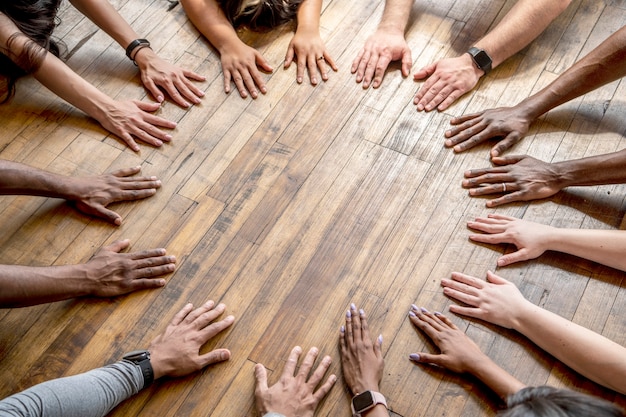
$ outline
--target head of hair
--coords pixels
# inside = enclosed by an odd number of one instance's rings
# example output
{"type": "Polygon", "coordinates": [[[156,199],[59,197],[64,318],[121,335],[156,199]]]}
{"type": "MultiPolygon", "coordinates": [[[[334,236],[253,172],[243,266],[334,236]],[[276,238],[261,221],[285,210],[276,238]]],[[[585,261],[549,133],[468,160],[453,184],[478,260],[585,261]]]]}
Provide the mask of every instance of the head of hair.
{"type": "Polygon", "coordinates": [[[276,27],[296,19],[298,9],[303,0],[219,0],[220,5],[226,16],[234,27],[245,25],[254,30],[259,29],[266,29],[276,27]]]}
{"type": "Polygon", "coordinates": [[[614,404],[606,400],[566,389],[559,389],[547,386],[526,387],[507,398],[507,409],[497,414],[501,417],[586,417],[590,416],[599,417],[622,417],[626,416],[623,410],[614,404]]]}
{"type": "Polygon", "coordinates": [[[15,94],[15,84],[18,78],[35,71],[42,65],[47,50],[58,56],[60,52],[58,44],[51,39],[52,32],[57,23],[56,16],[61,0],[13,0],[0,2],[0,12],[10,19],[18,28],[21,33],[14,33],[7,42],[7,49],[0,49],[0,74],[5,77],[6,91],[0,91],[1,103],[8,101],[15,94]],[[21,35],[25,35],[28,39],[19,54],[13,53],[11,47],[21,35]]]}

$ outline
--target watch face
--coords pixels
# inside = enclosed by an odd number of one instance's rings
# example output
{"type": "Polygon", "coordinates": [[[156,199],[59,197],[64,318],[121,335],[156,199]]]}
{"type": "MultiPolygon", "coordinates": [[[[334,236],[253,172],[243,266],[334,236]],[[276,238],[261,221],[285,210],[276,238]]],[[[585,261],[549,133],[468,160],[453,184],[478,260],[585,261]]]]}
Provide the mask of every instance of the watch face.
{"type": "Polygon", "coordinates": [[[145,350],[138,350],[127,353],[123,357],[124,359],[132,361],[140,361],[149,358],[149,352],[145,350]]]}
{"type": "Polygon", "coordinates": [[[370,391],[366,391],[353,398],[353,406],[357,414],[369,408],[374,405],[374,399],[370,391]]]}
{"type": "Polygon", "coordinates": [[[485,68],[491,65],[492,62],[491,59],[485,51],[481,50],[473,56],[475,61],[481,69],[485,68]]]}

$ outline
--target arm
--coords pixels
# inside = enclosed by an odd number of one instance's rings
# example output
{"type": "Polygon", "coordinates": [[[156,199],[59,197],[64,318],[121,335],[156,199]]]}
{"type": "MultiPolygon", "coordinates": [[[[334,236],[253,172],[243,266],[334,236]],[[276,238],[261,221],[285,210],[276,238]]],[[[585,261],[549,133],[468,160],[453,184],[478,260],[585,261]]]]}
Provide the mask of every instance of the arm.
{"type": "MultiPolygon", "coordinates": [[[[117,363],[74,376],[52,380],[38,385],[0,401],[0,411],[5,415],[13,416],[84,417],[103,417],[122,401],[138,393],[144,386],[144,379],[139,366],[128,361],[124,360],[117,363]]],[[[230,352],[225,349],[219,349],[200,355],[199,350],[205,343],[230,326],[235,321],[232,315],[220,321],[215,321],[225,310],[224,304],[214,306],[214,302],[210,301],[194,311],[192,304],[187,304],[174,318],[164,332],[152,341],[149,348],[151,364],[155,379],[167,376],[183,376],[199,370],[211,364],[230,359],[230,352]]]]}
{"type": "Polygon", "coordinates": [[[465,178],[462,183],[463,187],[468,188],[470,196],[479,196],[497,193],[505,194],[486,203],[489,208],[516,201],[527,201],[545,198],[554,195],[562,189],[571,186],[587,186],[607,184],[618,184],[626,182],[626,175],[624,169],[626,165],[626,149],[616,152],[579,159],[554,163],[547,163],[528,156],[515,156],[493,157],[492,161],[496,166],[489,168],[467,170],[464,174],[465,178]]]}
{"type": "MultiPolygon", "coordinates": [[[[185,107],[189,107],[188,100],[196,104],[200,103],[200,98],[204,95],[203,91],[192,84],[190,80],[203,81],[204,77],[191,71],[184,70],[159,58],[151,48],[143,48],[131,55],[141,71],[142,82],[150,92],[159,102],[163,102],[164,98],[159,88],[163,88],[172,98],[175,102],[185,107]]],[[[72,4],[83,14],[113,38],[125,50],[133,40],[140,38],[137,34],[114,8],[108,0],[71,0],[72,4]]]]}
{"type": "Polygon", "coordinates": [[[499,266],[505,266],[517,262],[536,258],[548,250],[566,253],[587,259],[615,268],[626,271],[626,260],[623,259],[623,255],[626,251],[626,232],[618,230],[563,229],[501,215],[495,214],[489,214],[488,218],[478,218],[474,221],[467,222],[470,228],[484,232],[484,234],[470,234],[470,240],[489,244],[510,243],[517,247],[517,251],[500,257],[497,262],[499,266]]]}
{"type": "Polygon", "coordinates": [[[309,350],[300,367],[299,371],[295,374],[299,358],[302,352],[301,347],[297,346],[292,349],[282,374],[278,382],[271,387],[267,386],[267,370],[260,362],[255,367],[256,386],[255,390],[256,408],[260,415],[270,417],[313,417],[318,405],[331,389],[336,380],[336,376],[332,375],[316,390],[317,386],[322,380],[331,363],[331,357],[325,356],[313,373],[309,376],[319,352],[315,346],[309,350]]]}
{"type": "Polygon", "coordinates": [[[466,307],[454,305],[449,308],[451,312],[487,321],[491,323],[516,330],[531,340],[543,349],[582,375],[600,384],[623,394],[626,392],[626,348],[598,334],[537,306],[527,301],[512,283],[488,271],[487,281],[454,272],[451,280],[442,280],[444,294],[469,306],[466,307]]]}
{"type": "Polygon", "coordinates": [[[139,290],[165,286],[165,280],[156,278],[174,271],[176,260],[174,256],[166,256],[166,249],[154,249],[130,253],[119,253],[129,246],[129,240],[115,242],[99,250],[86,264],[59,266],[39,267],[4,265],[0,268],[0,308],[10,308],[27,306],[63,300],[83,296],[111,297],[139,290]]]}
{"type": "Polygon", "coordinates": [[[231,87],[231,80],[234,82],[242,98],[246,98],[249,91],[252,98],[257,98],[258,94],[257,86],[264,95],[267,90],[263,78],[256,65],[270,73],[273,69],[258,51],[244,44],[239,37],[216,0],[180,0],[189,18],[196,27],[220,53],[222,67],[224,74],[224,91],[229,94],[231,87]]]}
{"type": "Polygon", "coordinates": [[[356,83],[363,81],[363,89],[368,88],[373,79],[372,87],[378,88],[382,82],[387,68],[391,61],[402,60],[402,73],[404,77],[408,76],[412,65],[411,51],[405,39],[404,35],[410,14],[413,0],[386,0],[383,15],[375,33],[368,38],[364,46],[352,63],[351,72],[356,74],[356,83]]]}
{"type": "Polygon", "coordinates": [[[68,177],[41,170],[18,163],[4,160],[0,160],[0,195],[32,195],[66,199],[75,204],[76,208],[86,214],[97,216],[117,225],[121,225],[121,216],[113,211],[106,208],[109,204],[145,198],[155,194],[161,183],[156,177],[129,177],[140,172],[141,167],[134,167],[95,177],[68,177]]]}
{"type": "Polygon", "coordinates": [[[326,64],[330,65],[333,70],[337,72],[337,67],[332,58],[328,53],[320,36],[319,28],[320,22],[320,16],[322,4],[322,0],[305,0],[299,7],[297,15],[297,30],[289,45],[284,64],[286,70],[294,60],[294,56],[297,57],[297,82],[302,83],[305,68],[308,68],[309,77],[312,85],[318,85],[317,74],[318,68],[324,82],[328,79],[328,70],[326,64]]]}
{"type": "MultiPolygon", "coordinates": [[[[508,58],[522,49],[543,32],[548,25],[568,6],[571,0],[519,0],[496,27],[473,46],[485,50],[492,60],[492,68],[496,67],[508,58]]],[[[466,53],[456,58],[444,59],[422,69],[415,74],[415,80],[430,77],[420,89],[416,95],[414,102],[417,106],[418,111],[424,110],[429,111],[436,108],[440,111],[447,109],[454,101],[474,87],[484,72],[477,68],[471,56],[466,53]]]]}
{"type": "MultiPolygon", "coordinates": [[[[350,310],[346,311],[345,326],[341,326],[339,339],[342,369],[345,381],[353,396],[368,391],[380,392],[380,384],[383,376],[384,364],[381,348],[383,339],[381,334],[372,344],[366,315],[363,309],[357,310],[355,305],[351,303],[350,310]]],[[[368,417],[389,417],[388,409],[382,404],[377,405],[361,414],[368,417]]]]}
{"type": "Polygon", "coordinates": [[[500,155],[524,137],[528,131],[530,124],[540,116],[553,108],[626,75],[626,27],[622,27],[542,90],[511,108],[499,108],[452,119],[451,124],[456,126],[446,132],[446,146],[454,146],[455,152],[461,152],[494,137],[505,138],[491,149],[492,158],[500,155]]]}
{"type": "Polygon", "coordinates": [[[463,332],[446,317],[438,312],[433,314],[424,309],[412,305],[409,315],[411,322],[430,337],[440,350],[440,354],[435,355],[423,352],[410,354],[409,359],[417,363],[435,364],[457,373],[469,373],[480,380],[504,400],[510,395],[525,387],[525,385],[496,364],[480,350],[478,346],[463,332]]]}

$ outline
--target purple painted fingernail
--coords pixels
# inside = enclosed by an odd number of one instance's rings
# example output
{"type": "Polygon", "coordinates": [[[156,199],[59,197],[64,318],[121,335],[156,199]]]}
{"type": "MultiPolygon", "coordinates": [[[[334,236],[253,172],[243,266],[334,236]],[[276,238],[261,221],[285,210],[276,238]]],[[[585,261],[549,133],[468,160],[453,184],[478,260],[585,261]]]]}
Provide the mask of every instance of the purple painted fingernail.
{"type": "Polygon", "coordinates": [[[441,313],[437,311],[433,313],[435,314],[434,315],[438,316],[442,314],[441,313]]]}
{"type": "Polygon", "coordinates": [[[418,311],[419,309],[415,304],[411,304],[412,311],[413,310],[418,311]]]}
{"type": "Polygon", "coordinates": [[[350,306],[351,310],[356,310],[356,307],[354,303],[351,303],[350,306]]]}
{"type": "Polygon", "coordinates": [[[421,311],[425,313],[429,313],[427,309],[423,307],[420,307],[421,311]]]}
{"type": "Polygon", "coordinates": [[[364,317],[365,313],[363,309],[359,309],[359,313],[362,317],[363,315],[364,317]]]}
{"type": "Polygon", "coordinates": [[[383,337],[381,333],[378,337],[378,342],[381,346],[383,342],[383,337]]]}
{"type": "Polygon", "coordinates": [[[343,333],[345,333],[345,327],[342,325],[340,328],[340,332],[343,333]]]}
{"type": "Polygon", "coordinates": [[[415,353],[413,353],[409,355],[409,359],[413,361],[418,362],[420,361],[420,355],[415,353]]]}
{"type": "Polygon", "coordinates": [[[349,309],[346,313],[346,318],[351,318],[351,312],[349,309]]]}
{"type": "Polygon", "coordinates": [[[410,311],[409,314],[409,316],[414,317],[416,317],[416,314],[412,311],[410,311]]]}

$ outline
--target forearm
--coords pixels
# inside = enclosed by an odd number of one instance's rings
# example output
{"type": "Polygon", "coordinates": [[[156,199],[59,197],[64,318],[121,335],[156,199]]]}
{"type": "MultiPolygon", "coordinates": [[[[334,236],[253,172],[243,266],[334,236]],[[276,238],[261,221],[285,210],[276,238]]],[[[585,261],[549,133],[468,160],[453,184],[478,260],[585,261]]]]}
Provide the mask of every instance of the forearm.
{"type": "Polygon", "coordinates": [[[600,384],[623,394],[626,394],[626,349],[612,341],[594,332],[528,302],[527,306],[514,325],[514,329],[523,334],[540,347],[582,375],[600,384]]]}
{"type": "Polygon", "coordinates": [[[526,386],[525,385],[495,363],[488,357],[485,354],[483,357],[473,362],[472,367],[468,372],[480,380],[504,400],[510,395],[515,393],[526,386]]]}
{"type": "Polygon", "coordinates": [[[626,75],[626,27],[622,27],[587,55],[577,62],[549,85],[534,95],[521,102],[518,106],[525,108],[534,120],[551,109],[626,75]]]}
{"type": "Polygon", "coordinates": [[[90,281],[86,269],[81,265],[37,267],[12,265],[1,265],[0,270],[0,308],[11,308],[28,306],[62,300],[91,294],[90,281]]]}
{"type": "Polygon", "coordinates": [[[74,181],[72,178],[48,172],[19,163],[5,160],[0,160],[0,195],[30,195],[69,199],[75,198],[74,188],[74,181]]]}
{"type": "Polygon", "coordinates": [[[221,8],[216,0],[181,0],[181,4],[185,10],[188,17],[197,28],[221,54],[228,50],[230,45],[242,42],[221,8]]]}
{"type": "Polygon", "coordinates": [[[492,59],[492,67],[496,67],[504,61],[525,47],[539,35],[569,4],[572,0],[519,0],[493,30],[475,44],[475,46],[486,51],[492,59]]]}
{"type": "Polygon", "coordinates": [[[578,159],[560,162],[551,164],[559,179],[561,189],[570,186],[585,186],[626,183],[626,150],[622,150],[616,152],[578,159]]]}
{"type": "Polygon", "coordinates": [[[550,250],[566,253],[583,258],[624,271],[626,271],[626,260],[623,256],[626,251],[626,232],[619,230],[583,229],[563,229],[555,228],[552,234],[550,234],[550,240],[546,246],[550,250]]]}
{"type": "Polygon", "coordinates": [[[74,376],[52,380],[38,385],[0,401],[0,413],[4,416],[23,416],[33,417],[38,416],[57,417],[99,417],[107,415],[111,410],[121,402],[135,394],[143,387],[143,377],[138,366],[130,363],[121,361],[111,365],[74,376]]]}
{"type": "Polygon", "coordinates": [[[110,36],[124,49],[134,40],[140,37],[123,18],[111,4],[108,0],[70,0],[74,7],[76,7],[79,11],[93,22],[110,36]]]}
{"type": "Polygon", "coordinates": [[[313,32],[319,34],[320,17],[322,5],[322,0],[305,0],[300,6],[297,13],[297,31],[304,31],[313,32]]]}
{"type": "Polygon", "coordinates": [[[410,14],[413,0],[386,0],[382,17],[377,29],[389,31],[399,32],[404,35],[410,14]]]}

